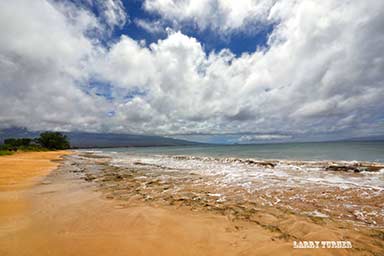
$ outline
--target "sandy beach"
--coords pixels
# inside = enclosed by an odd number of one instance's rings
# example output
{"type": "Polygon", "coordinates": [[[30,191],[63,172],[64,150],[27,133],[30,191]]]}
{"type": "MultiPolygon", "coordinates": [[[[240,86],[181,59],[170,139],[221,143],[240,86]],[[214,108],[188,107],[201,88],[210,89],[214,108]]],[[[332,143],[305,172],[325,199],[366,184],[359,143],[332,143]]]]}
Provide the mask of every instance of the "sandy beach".
{"type": "Polygon", "coordinates": [[[384,0],[353,1],[347,0],[84,0],[0,0],[0,256],[321,256],[384,256],[384,0]]]}
{"type": "MultiPolygon", "coordinates": [[[[87,154],[73,153],[59,162],[60,156],[69,154],[67,152],[46,152],[17,154],[0,158],[0,198],[1,202],[0,221],[0,255],[7,255],[384,255],[383,228],[338,220],[334,218],[325,218],[303,216],[282,208],[257,205],[246,205],[240,199],[217,205],[208,200],[192,200],[185,194],[177,194],[173,197],[161,196],[159,190],[170,185],[146,180],[146,190],[138,185],[143,178],[140,169],[128,171],[108,165],[110,159],[87,154]],[[293,242],[305,240],[333,241],[351,241],[353,249],[293,249],[293,242]]],[[[197,194],[195,187],[188,192],[197,194]]],[[[199,187],[202,194],[208,189],[199,187]]]]}
{"type": "Polygon", "coordinates": [[[28,194],[28,189],[29,189],[44,179],[52,170],[58,166],[58,160],[64,155],[69,154],[69,152],[63,151],[58,151],[56,152],[40,152],[18,153],[13,155],[0,157],[0,226],[1,224],[0,234],[3,233],[5,228],[15,228],[12,224],[12,220],[24,214],[29,205],[27,200],[24,198],[24,194],[28,194]]]}

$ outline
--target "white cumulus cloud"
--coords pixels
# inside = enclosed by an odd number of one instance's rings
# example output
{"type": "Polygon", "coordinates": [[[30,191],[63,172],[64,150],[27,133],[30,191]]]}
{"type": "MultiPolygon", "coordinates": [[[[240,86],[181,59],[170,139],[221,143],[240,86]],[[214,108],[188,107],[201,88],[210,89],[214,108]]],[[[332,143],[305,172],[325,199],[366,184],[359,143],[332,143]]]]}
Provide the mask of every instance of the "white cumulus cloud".
{"type": "Polygon", "coordinates": [[[172,135],[179,134],[290,134],[300,134],[340,134],[351,136],[382,133],[384,129],[384,33],[384,2],[371,0],[355,2],[345,0],[277,1],[236,1],[241,8],[234,5],[232,1],[174,1],[146,0],[145,9],[158,12],[165,19],[172,19],[182,27],[184,22],[193,21],[203,29],[210,27],[218,31],[246,30],[252,24],[274,21],[277,25],[269,38],[267,48],[236,57],[229,49],[207,53],[198,40],[177,30],[169,30],[166,38],[148,45],[124,35],[105,46],[89,35],[89,31],[103,29],[102,21],[85,9],[74,8],[68,2],[63,9],[57,3],[43,0],[29,1],[18,0],[0,4],[0,100],[0,126],[18,125],[34,129],[51,128],[73,130],[89,130],[172,135]],[[106,98],[87,89],[93,80],[109,86],[110,94],[106,98]]]}
{"type": "Polygon", "coordinates": [[[240,0],[236,1],[226,0],[202,0],[198,1],[188,0],[184,1],[172,0],[145,0],[144,4],[144,8],[148,11],[161,15],[163,19],[173,22],[193,22],[202,30],[209,28],[222,33],[227,33],[236,30],[250,30],[257,29],[258,25],[272,22],[269,16],[271,9],[276,1],[277,0],[240,0]]]}

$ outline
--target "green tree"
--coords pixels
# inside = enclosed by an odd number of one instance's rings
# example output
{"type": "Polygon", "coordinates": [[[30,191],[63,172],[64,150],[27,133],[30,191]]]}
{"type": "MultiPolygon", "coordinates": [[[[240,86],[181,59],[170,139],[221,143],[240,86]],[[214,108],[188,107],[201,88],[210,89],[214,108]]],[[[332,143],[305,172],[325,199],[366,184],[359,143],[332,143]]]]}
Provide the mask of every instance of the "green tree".
{"type": "Polygon", "coordinates": [[[66,136],[59,132],[43,132],[37,140],[37,141],[42,147],[55,150],[56,149],[66,149],[70,148],[70,144],[66,136]]]}
{"type": "Polygon", "coordinates": [[[21,147],[28,147],[31,145],[32,139],[28,138],[9,138],[4,140],[4,146],[12,150],[16,150],[21,147]]]}
{"type": "Polygon", "coordinates": [[[4,144],[8,146],[9,147],[16,147],[17,145],[17,140],[14,138],[9,138],[4,140],[4,144]]]}

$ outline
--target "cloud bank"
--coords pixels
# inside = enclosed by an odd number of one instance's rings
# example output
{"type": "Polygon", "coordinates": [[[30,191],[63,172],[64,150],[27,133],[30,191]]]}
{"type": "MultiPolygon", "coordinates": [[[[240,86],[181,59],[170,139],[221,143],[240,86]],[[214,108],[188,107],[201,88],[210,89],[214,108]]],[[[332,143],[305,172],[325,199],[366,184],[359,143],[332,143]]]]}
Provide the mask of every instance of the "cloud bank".
{"type": "Polygon", "coordinates": [[[273,22],[276,17],[270,14],[274,5],[278,1],[274,0],[242,0],[238,1],[220,0],[205,0],[197,1],[189,0],[185,1],[165,0],[144,0],[144,7],[146,11],[160,15],[163,19],[176,24],[181,23],[185,25],[192,22],[201,30],[211,29],[211,30],[221,34],[228,34],[236,31],[240,31],[248,33],[253,32],[260,25],[265,25],[265,23],[273,22]]]}
{"type": "MultiPolygon", "coordinates": [[[[196,1],[146,0],[142,7],[148,12],[154,12],[164,21],[173,20],[174,28],[168,28],[166,38],[148,45],[143,41],[135,41],[127,33],[109,41],[112,29],[123,27],[129,20],[129,7],[125,9],[121,1],[86,1],[80,2],[36,0],[14,0],[0,3],[0,128],[19,126],[35,129],[75,130],[169,135],[184,134],[215,134],[254,133],[267,134],[272,139],[281,134],[307,136],[322,134],[326,136],[357,136],[384,133],[384,2],[372,0],[352,2],[346,0],[304,1],[231,1],[217,0],[196,1]],[[252,53],[245,53],[237,57],[228,49],[207,53],[198,40],[176,29],[187,24],[202,30],[210,29],[220,34],[238,33],[272,23],[276,24],[268,39],[268,44],[252,53]],[[104,12],[97,16],[88,6],[96,6],[104,12]]],[[[256,139],[251,136],[243,139],[256,139]]]]}

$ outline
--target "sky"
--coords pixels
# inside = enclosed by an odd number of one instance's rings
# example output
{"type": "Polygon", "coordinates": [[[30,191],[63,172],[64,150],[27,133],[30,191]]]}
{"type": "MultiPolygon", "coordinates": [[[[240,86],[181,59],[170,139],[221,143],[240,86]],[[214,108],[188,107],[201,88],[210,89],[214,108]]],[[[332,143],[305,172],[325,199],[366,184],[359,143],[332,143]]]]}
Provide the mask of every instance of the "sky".
{"type": "Polygon", "coordinates": [[[360,1],[338,0],[136,0],[13,0],[0,2],[0,128],[23,127],[33,131],[40,130],[73,131],[158,135],[204,142],[227,143],[243,143],[293,141],[316,141],[379,135],[384,135],[384,1],[370,0],[360,1]]]}

